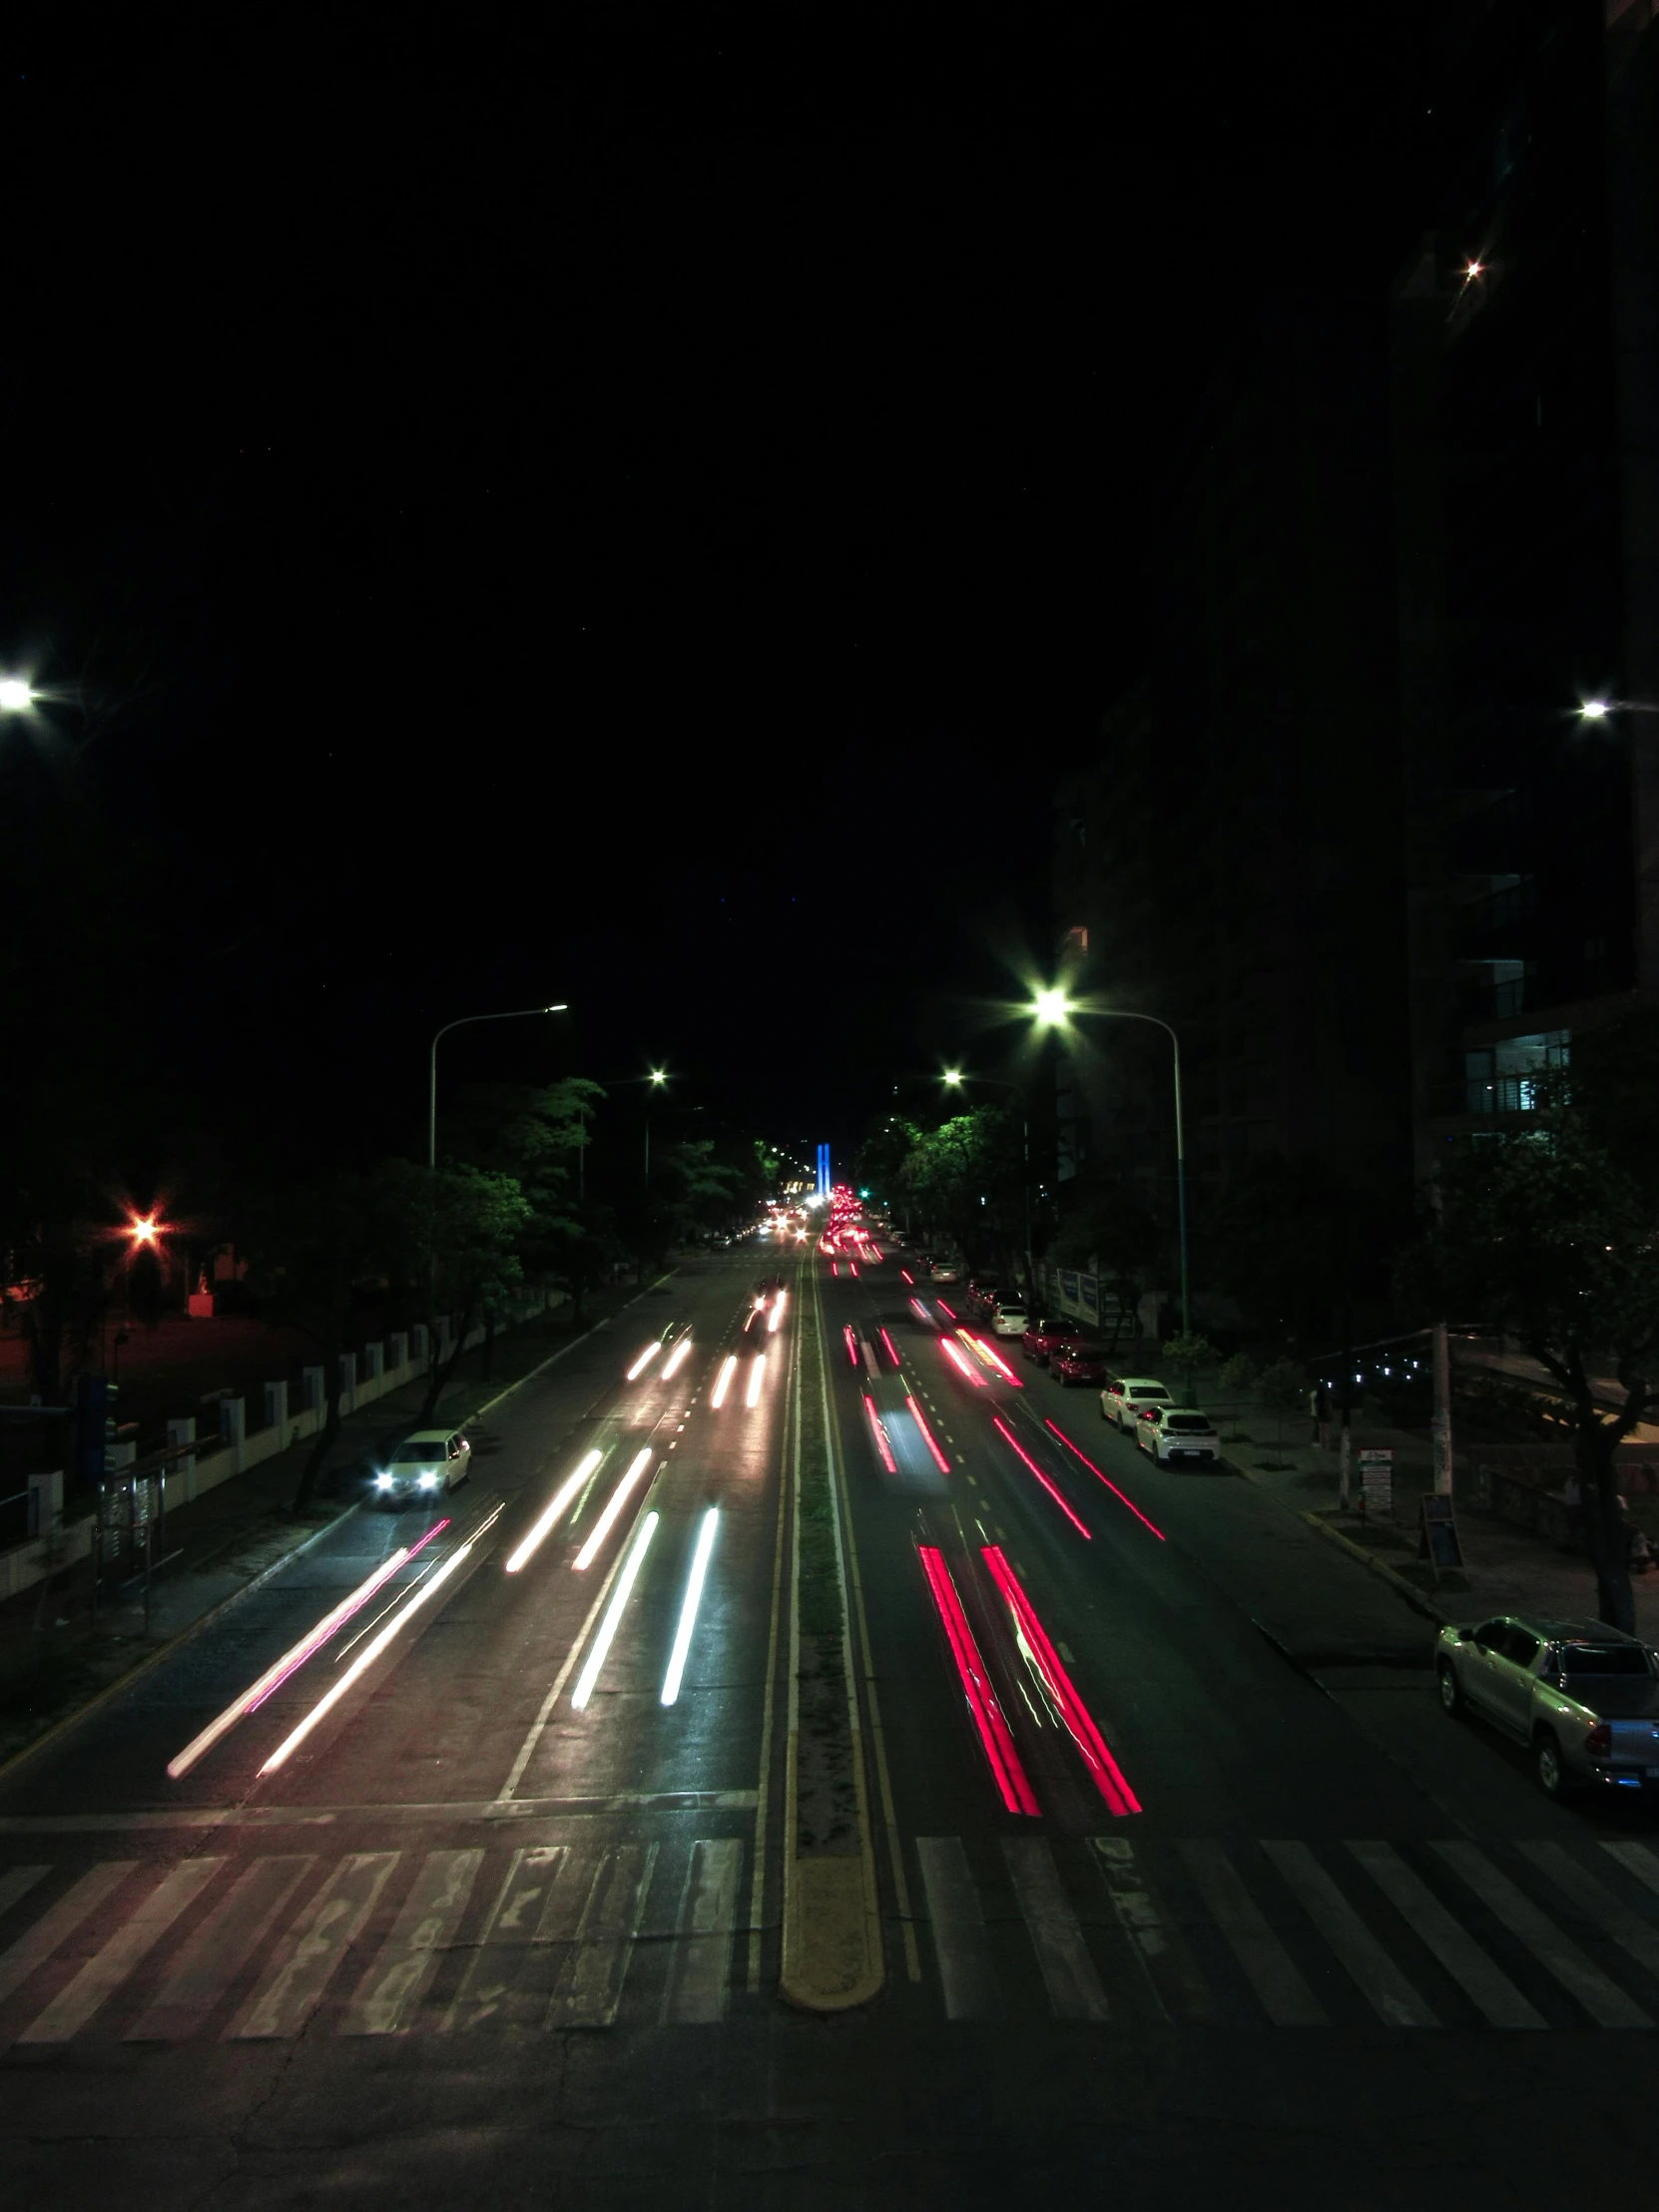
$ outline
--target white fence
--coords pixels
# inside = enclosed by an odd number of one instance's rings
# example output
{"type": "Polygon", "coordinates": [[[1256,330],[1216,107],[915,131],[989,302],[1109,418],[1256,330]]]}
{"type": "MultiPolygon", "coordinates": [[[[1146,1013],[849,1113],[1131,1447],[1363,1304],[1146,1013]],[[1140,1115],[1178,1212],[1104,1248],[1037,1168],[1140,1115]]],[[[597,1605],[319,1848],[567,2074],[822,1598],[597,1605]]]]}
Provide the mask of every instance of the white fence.
{"type": "MultiPolygon", "coordinates": [[[[302,1406],[289,1408],[287,1381],[265,1383],[259,1426],[249,1429],[247,1398],[226,1396],[217,1399],[217,1430],[198,1439],[196,1417],[168,1420],[168,1441],[175,1449],[201,1442],[201,1451],[182,1450],[161,1478],[165,1510],[171,1511],[314,1434],[325,1424],[324,1368],[312,1365],[301,1370],[302,1406]]],[[[31,1477],[43,1487],[38,1518],[43,1533],[0,1551],[0,1603],[39,1582],[47,1575],[90,1555],[96,1514],[60,1524],[63,1500],[62,1475],[31,1477]]],[[[340,1411],[342,1417],[426,1376],[429,1333],[421,1326],[341,1357],[340,1411]]],[[[105,1462],[112,1473],[134,1462],[134,1445],[109,1446],[105,1462]]],[[[453,1349],[451,1318],[439,1317],[438,1357],[446,1362],[453,1349]]],[[[527,1303],[496,1327],[498,1334],[546,1308],[527,1303]]],[[[465,1350],[482,1343],[485,1332],[480,1324],[468,1334],[465,1350]]],[[[562,1304],[562,1296],[554,1293],[550,1305],[562,1304]]]]}

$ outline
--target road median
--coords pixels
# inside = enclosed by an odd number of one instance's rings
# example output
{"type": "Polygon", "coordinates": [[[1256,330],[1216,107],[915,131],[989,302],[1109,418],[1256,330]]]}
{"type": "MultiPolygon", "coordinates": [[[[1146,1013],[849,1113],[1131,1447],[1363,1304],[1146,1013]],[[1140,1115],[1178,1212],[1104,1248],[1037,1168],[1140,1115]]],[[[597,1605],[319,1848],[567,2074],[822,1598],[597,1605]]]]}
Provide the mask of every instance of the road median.
{"type": "Polygon", "coordinates": [[[852,1658],[846,1544],[835,1479],[839,1442],[829,1381],[821,1304],[815,1280],[811,1299],[801,1300],[785,1416],[792,1532],[788,1732],[783,1877],[782,1995],[801,2009],[832,2013],[865,2004],[880,1992],[884,1973],[865,1761],[852,1658]]]}

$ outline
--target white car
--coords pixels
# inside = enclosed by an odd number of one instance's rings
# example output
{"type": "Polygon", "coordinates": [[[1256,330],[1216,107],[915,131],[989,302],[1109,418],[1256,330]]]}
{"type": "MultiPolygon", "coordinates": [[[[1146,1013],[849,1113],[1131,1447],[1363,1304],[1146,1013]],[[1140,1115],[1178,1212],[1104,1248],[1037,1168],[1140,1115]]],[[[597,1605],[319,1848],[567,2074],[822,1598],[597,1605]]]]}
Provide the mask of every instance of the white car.
{"type": "Polygon", "coordinates": [[[1029,1319],[1024,1307],[1004,1303],[995,1309],[991,1323],[992,1334],[1001,1337],[1023,1337],[1029,1325],[1029,1319]]]}
{"type": "Polygon", "coordinates": [[[931,1280],[940,1283],[956,1283],[960,1278],[960,1268],[950,1262],[937,1262],[932,1265],[930,1271],[931,1280]]]}
{"type": "Polygon", "coordinates": [[[1133,1431],[1142,1409],[1173,1404],[1174,1400],[1169,1388],[1156,1379],[1141,1377],[1109,1377],[1101,1392],[1101,1416],[1121,1429],[1133,1431]]]}
{"type": "Polygon", "coordinates": [[[1220,1437],[1210,1418],[1197,1408],[1160,1406],[1134,1422],[1139,1445],[1162,1464],[1218,1464],[1220,1459],[1220,1437]]]}
{"type": "Polygon", "coordinates": [[[403,1439],[373,1478],[372,1493],[377,1502],[391,1504],[444,1495],[469,1477],[471,1446],[463,1432],[440,1429],[416,1431],[403,1439]]]}

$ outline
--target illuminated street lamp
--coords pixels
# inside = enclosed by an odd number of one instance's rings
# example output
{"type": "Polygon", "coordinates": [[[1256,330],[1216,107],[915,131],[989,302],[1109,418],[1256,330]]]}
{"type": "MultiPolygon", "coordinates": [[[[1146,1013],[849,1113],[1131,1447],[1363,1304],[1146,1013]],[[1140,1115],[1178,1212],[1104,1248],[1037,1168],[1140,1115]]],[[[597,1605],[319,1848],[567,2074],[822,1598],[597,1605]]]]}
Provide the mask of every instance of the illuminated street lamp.
{"type": "Polygon", "coordinates": [[[1184,1131],[1179,1038],[1173,1027],[1159,1017],[1127,1010],[1085,1006],[1071,1000],[1062,989],[1048,988],[1035,991],[1030,1010],[1039,1028],[1065,1027],[1074,1014],[1098,1018],[1120,1018],[1147,1022],[1164,1030],[1171,1040],[1173,1055],[1174,1096],[1182,1321],[1183,1333],[1190,1336],[1190,1290],[1185,1172],[1184,1131]]]}
{"type": "Polygon", "coordinates": [[[13,677],[2,677],[0,681],[0,712],[9,714],[27,712],[34,703],[36,695],[27,680],[13,677]]]}
{"type": "Polygon", "coordinates": [[[1612,713],[1659,714],[1659,703],[1633,700],[1596,698],[1582,702],[1576,711],[1582,721],[1604,722],[1612,713]]]}

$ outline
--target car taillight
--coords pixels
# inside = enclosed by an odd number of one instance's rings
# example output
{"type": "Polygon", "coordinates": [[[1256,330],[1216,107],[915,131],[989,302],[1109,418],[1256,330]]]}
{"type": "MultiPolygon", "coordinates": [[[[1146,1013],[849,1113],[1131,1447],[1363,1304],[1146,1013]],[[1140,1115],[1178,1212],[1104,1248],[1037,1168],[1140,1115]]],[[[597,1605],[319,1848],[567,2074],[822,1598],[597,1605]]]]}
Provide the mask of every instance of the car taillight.
{"type": "Polygon", "coordinates": [[[1609,1723],[1600,1720],[1588,1731],[1585,1741],[1586,1753],[1593,1758],[1605,1758],[1611,1754],[1611,1733],[1609,1723]]]}

